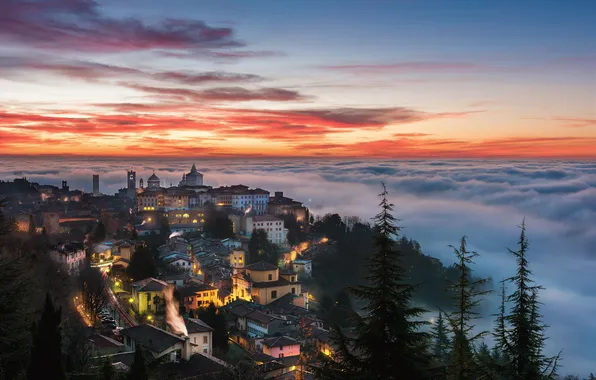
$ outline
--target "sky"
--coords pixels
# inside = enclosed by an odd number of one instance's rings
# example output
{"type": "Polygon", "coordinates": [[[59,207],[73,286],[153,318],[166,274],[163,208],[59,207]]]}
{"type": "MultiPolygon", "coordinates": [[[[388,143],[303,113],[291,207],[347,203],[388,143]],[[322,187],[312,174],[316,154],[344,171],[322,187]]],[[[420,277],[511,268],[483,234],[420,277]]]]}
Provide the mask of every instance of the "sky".
{"type": "MultiPolygon", "coordinates": [[[[547,331],[547,353],[553,354],[563,350],[562,374],[577,373],[585,377],[591,372],[596,372],[596,347],[593,343],[596,338],[596,276],[596,162],[528,159],[524,160],[409,160],[257,158],[208,158],[192,160],[184,158],[146,158],[140,159],[104,158],[55,158],[50,163],[43,157],[29,158],[7,157],[0,166],[0,179],[6,180],[25,175],[30,180],[59,186],[66,179],[71,187],[89,191],[92,187],[92,174],[100,174],[100,192],[111,194],[126,186],[127,169],[132,168],[137,172],[137,179],[147,179],[154,170],[164,185],[178,182],[194,163],[204,175],[205,184],[212,186],[243,184],[252,187],[261,187],[271,192],[283,191],[284,195],[303,201],[315,215],[337,212],[344,216],[358,216],[367,221],[376,213],[381,180],[387,184],[390,201],[395,204],[395,212],[406,235],[419,241],[425,254],[440,258],[446,266],[454,262],[453,252],[447,245],[456,245],[463,234],[468,236],[469,248],[481,254],[473,268],[477,276],[491,276],[495,284],[513,274],[515,263],[507,248],[515,249],[520,231],[518,227],[525,216],[529,241],[528,258],[537,283],[545,287],[539,296],[545,321],[550,326],[547,331]]],[[[498,304],[497,295],[492,295],[483,305],[494,309],[498,304]]],[[[493,320],[489,317],[477,323],[480,328],[491,329],[493,320]]]]}
{"type": "Polygon", "coordinates": [[[581,0],[458,0],[330,1],[311,0],[199,1],[176,0],[0,0],[0,155],[32,155],[222,157],[226,156],[408,158],[529,158],[596,159],[596,42],[596,2],[581,0]]]}

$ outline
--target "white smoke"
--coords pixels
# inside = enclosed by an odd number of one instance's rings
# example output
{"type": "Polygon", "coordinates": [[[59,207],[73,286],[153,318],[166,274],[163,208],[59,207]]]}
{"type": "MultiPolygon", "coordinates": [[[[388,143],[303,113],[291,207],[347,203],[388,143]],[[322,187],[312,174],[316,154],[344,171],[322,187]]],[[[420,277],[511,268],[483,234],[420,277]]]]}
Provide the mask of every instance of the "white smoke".
{"type": "Polygon", "coordinates": [[[174,286],[169,286],[164,290],[164,294],[166,303],[166,321],[172,333],[179,335],[188,336],[187,328],[183,319],[179,313],[179,303],[175,299],[173,295],[174,290],[174,286]]]}
{"type": "Polygon", "coordinates": [[[172,239],[174,237],[180,236],[184,234],[181,232],[173,232],[169,237],[169,239],[172,239]]]}

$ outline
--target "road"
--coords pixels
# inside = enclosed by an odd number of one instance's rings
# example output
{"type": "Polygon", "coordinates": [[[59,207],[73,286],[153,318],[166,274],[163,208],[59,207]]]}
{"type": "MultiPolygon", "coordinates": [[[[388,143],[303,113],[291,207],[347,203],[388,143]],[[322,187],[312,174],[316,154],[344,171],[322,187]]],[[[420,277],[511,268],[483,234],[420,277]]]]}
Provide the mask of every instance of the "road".
{"type": "Polygon", "coordinates": [[[108,305],[112,312],[113,316],[118,323],[117,324],[123,327],[130,327],[138,325],[138,324],[134,319],[130,317],[126,310],[123,309],[114,293],[109,285],[108,280],[107,274],[104,274],[104,278],[106,290],[108,297],[109,305],[108,305]]]}

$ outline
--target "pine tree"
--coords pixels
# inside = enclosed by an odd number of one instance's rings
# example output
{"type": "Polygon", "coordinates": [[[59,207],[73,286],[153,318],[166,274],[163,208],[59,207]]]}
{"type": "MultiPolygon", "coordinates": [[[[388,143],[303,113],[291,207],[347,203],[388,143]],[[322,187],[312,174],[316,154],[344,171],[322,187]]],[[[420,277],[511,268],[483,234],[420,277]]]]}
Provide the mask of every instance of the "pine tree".
{"type": "Polygon", "coordinates": [[[455,310],[448,318],[453,334],[451,353],[451,359],[448,371],[450,379],[457,380],[475,379],[479,372],[475,362],[473,352],[474,342],[488,332],[482,332],[471,335],[474,326],[472,323],[474,319],[478,319],[478,314],[475,310],[481,302],[479,298],[491,292],[481,289],[489,280],[484,278],[472,281],[472,271],[470,267],[478,253],[467,251],[467,237],[462,236],[459,249],[451,246],[457,258],[455,268],[459,273],[458,282],[450,284],[449,289],[453,294],[455,310]]]}
{"type": "Polygon", "coordinates": [[[426,378],[430,359],[427,352],[428,334],[418,330],[428,323],[417,319],[426,311],[410,305],[415,287],[406,283],[406,271],[402,264],[403,253],[397,249],[394,239],[399,230],[395,218],[392,214],[393,206],[387,199],[387,191],[383,183],[382,200],[380,204],[381,212],[375,217],[376,233],[374,245],[376,249],[369,262],[367,280],[370,285],[357,287],[352,289],[354,295],[365,303],[362,317],[354,317],[352,325],[352,336],[347,336],[337,329],[333,330],[337,348],[335,355],[336,363],[326,360],[318,375],[324,378],[375,379],[383,380],[400,379],[416,380],[426,378]]]}
{"type": "Polygon", "coordinates": [[[128,375],[128,380],[147,380],[149,379],[146,368],[144,355],[143,352],[139,346],[137,346],[134,356],[134,358],[130,371],[128,375]]]}
{"type": "Polygon", "coordinates": [[[525,219],[521,226],[521,232],[517,251],[508,250],[516,258],[517,266],[516,274],[507,280],[515,286],[515,290],[506,300],[512,303],[511,313],[503,319],[510,327],[506,335],[507,340],[505,351],[510,357],[510,367],[514,377],[519,379],[530,380],[550,379],[555,378],[558,365],[559,355],[548,358],[543,355],[542,351],[545,339],[545,332],[546,326],[542,324],[539,310],[538,293],[543,287],[535,285],[531,278],[532,272],[529,268],[529,264],[527,259],[528,241],[526,235],[525,219]]]}
{"type": "Polygon", "coordinates": [[[61,352],[62,344],[61,330],[60,326],[61,320],[61,308],[55,309],[49,293],[47,293],[43,311],[40,319],[37,325],[33,326],[33,344],[31,350],[31,359],[27,376],[29,380],[48,379],[59,380],[66,379],[62,363],[62,356],[61,352]]]}
{"type": "Polygon", "coordinates": [[[435,371],[437,375],[443,378],[446,376],[447,365],[449,360],[451,341],[450,342],[448,327],[442,311],[440,311],[436,321],[434,321],[431,334],[433,339],[432,341],[431,350],[432,356],[435,363],[435,371]]]}

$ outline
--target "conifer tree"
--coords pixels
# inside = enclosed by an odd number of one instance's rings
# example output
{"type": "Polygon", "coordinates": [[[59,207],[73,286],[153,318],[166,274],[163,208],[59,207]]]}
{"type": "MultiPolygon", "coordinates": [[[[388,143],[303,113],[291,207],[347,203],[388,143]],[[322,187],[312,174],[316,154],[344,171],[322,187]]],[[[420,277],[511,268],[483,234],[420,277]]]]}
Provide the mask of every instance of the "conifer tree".
{"type": "Polygon", "coordinates": [[[481,288],[489,281],[485,278],[472,280],[472,270],[470,266],[479,254],[467,250],[467,236],[462,236],[459,249],[452,246],[457,259],[455,267],[459,274],[457,283],[450,283],[449,289],[453,292],[455,311],[448,317],[452,330],[453,337],[451,351],[451,359],[448,371],[449,379],[458,380],[476,379],[479,372],[474,359],[474,342],[488,332],[482,332],[471,335],[474,328],[473,320],[478,319],[479,312],[475,311],[480,302],[479,298],[491,292],[481,288]]]}
{"type": "Polygon", "coordinates": [[[447,322],[442,311],[439,311],[439,315],[433,325],[431,334],[432,334],[432,340],[431,353],[436,367],[434,372],[439,376],[443,378],[446,376],[447,365],[449,361],[451,344],[447,322]]]}
{"type": "Polygon", "coordinates": [[[328,359],[318,374],[321,378],[338,379],[374,379],[385,380],[400,379],[417,380],[426,378],[430,360],[427,350],[428,334],[418,330],[428,322],[417,320],[426,311],[411,305],[412,294],[416,288],[406,283],[406,271],[402,264],[403,253],[398,250],[394,240],[399,230],[396,224],[396,219],[392,214],[393,206],[387,199],[387,191],[384,184],[380,205],[381,211],[375,218],[376,235],[374,243],[375,251],[369,262],[367,280],[369,285],[352,288],[352,293],[366,304],[362,310],[363,317],[354,316],[352,333],[347,336],[337,329],[333,329],[337,348],[335,355],[336,362],[331,363],[328,359]]]}
{"type": "Polygon", "coordinates": [[[43,311],[40,320],[33,328],[33,344],[31,350],[31,358],[27,375],[28,380],[48,379],[59,380],[66,379],[62,363],[62,341],[60,324],[61,322],[61,308],[55,309],[49,293],[47,293],[43,311]]]}
{"type": "Polygon", "coordinates": [[[545,357],[543,353],[546,326],[541,322],[541,316],[539,312],[538,293],[543,287],[535,285],[531,278],[532,272],[529,268],[529,264],[527,259],[528,243],[525,224],[525,219],[521,226],[521,231],[517,251],[508,250],[516,258],[517,266],[516,274],[507,281],[513,284],[515,291],[507,297],[507,301],[512,303],[510,314],[505,316],[502,323],[506,323],[509,327],[508,331],[500,331],[499,335],[506,340],[503,344],[505,353],[509,356],[509,367],[514,379],[535,380],[552,379],[556,377],[556,373],[558,366],[559,355],[552,357],[545,357]]]}
{"type": "Polygon", "coordinates": [[[148,376],[145,361],[144,355],[142,350],[138,345],[134,355],[134,359],[128,376],[128,380],[148,380],[148,376]]]}
{"type": "Polygon", "coordinates": [[[115,372],[114,368],[111,361],[111,357],[110,359],[109,355],[103,363],[101,369],[101,379],[104,380],[114,380],[116,375],[115,372]]]}

